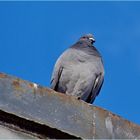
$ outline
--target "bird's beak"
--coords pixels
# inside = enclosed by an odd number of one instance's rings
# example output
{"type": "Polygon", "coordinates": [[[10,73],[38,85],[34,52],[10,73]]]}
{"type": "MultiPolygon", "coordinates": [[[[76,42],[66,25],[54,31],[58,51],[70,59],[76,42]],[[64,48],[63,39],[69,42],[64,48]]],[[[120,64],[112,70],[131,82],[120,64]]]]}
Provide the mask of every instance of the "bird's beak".
{"type": "Polygon", "coordinates": [[[92,42],[93,44],[95,41],[95,39],[93,38],[89,38],[92,42]]]}

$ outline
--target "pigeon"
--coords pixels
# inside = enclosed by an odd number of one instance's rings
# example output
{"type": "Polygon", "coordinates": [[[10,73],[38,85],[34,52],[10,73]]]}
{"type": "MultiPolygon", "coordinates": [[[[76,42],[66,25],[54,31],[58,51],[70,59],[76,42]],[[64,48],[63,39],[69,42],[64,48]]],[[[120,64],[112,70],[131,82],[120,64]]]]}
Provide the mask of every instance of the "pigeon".
{"type": "Polygon", "coordinates": [[[52,75],[51,80],[51,88],[56,91],[59,92],[69,95],[75,96],[76,98],[92,104],[99,93],[104,81],[104,70],[103,61],[101,55],[97,49],[92,45],[95,41],[94,36],[91,34],[87,34],[83,36],[77,41],[77,42],[62,53],[56,62],[52,75]]]}

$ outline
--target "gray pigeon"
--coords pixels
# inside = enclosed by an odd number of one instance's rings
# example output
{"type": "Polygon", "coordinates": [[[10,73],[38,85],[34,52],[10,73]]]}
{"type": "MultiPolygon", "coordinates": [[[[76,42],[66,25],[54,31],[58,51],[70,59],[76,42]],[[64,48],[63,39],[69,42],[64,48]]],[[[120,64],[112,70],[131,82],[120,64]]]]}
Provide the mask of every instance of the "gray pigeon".
{"type": "Polygon", "coordinates": [[[78,42],[77,42],[72,46],[65,51],[58,59],[55,65],[51,80],[51,88],[57,91],[65,94],[74,96],[78,99],[84,100],[85,102],[89,103],[93,103],[96,97],[99,93],[104,80],[104,69],[102,59],[100,54],[97,49],[92,45],[95,41],[95,40],[92,34],[88,34],[81,37],[78,42]]]}

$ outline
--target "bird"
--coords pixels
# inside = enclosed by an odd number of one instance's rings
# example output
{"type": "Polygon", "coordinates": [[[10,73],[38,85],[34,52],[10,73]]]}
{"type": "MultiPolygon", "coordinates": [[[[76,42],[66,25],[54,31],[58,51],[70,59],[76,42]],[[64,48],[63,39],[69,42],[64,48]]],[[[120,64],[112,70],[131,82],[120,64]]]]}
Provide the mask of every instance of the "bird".
{"type": "Polygon", "coordinates": [[[95,43],[95,39],[93,35],[94,34],[89,33],[84,35],[80,37],[76,43],[64,51],[57,60],[54,66],[51,79],[50,88],[58,92],[60,92],[64,94],[73,96],[80,100],[82,100],[88,103],[92,104],[97,96],[98,96],[104,81],[104,67],[102,57],[100,53],[95,47],[93,44],[95,43]]]}

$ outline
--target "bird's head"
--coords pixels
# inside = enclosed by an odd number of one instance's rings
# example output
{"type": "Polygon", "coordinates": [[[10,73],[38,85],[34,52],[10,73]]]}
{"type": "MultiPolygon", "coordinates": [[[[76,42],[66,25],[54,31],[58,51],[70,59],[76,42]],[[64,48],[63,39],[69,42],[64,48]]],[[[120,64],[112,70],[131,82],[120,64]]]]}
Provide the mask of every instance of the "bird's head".
{"type": "Polygon", "coordinates": [[[94,36],[91,34],[87,34],[83,36],[80,38],[80,41],[86,41],[92,44],[95,42],[94,36]]]}

